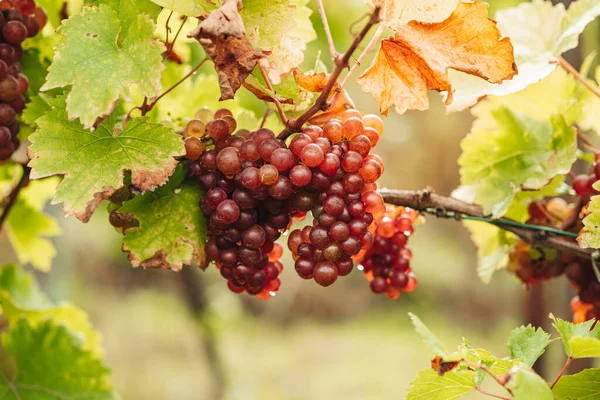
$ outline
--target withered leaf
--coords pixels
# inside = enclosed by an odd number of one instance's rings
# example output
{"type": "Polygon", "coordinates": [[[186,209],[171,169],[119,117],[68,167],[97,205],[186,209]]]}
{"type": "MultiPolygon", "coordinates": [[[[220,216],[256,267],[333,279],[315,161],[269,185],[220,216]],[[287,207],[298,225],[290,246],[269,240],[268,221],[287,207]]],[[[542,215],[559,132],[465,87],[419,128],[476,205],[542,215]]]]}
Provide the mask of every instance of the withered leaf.
{"type": "Polygon", "coordinates": [[[250,43],[246,38],[244,24],[238,12],[238,0],[226,0],[222,7],[211,12],[209,16],[191,33],[192,37],[196,38],[213,61],[218,74],[221,93],[221,100],[231,99],[254,68],[262,55],[250,43]]]}
{"type": "Polygon", "coordinates": [[[513,77],[517,72],[513,54],[513,46],[508,38],[501,39],[501,35],[494,22],[487,17],[488,5],[482,2],[468,3],[461,3],[449,18],[440,23],[428,24],[413,21],[408,24],[398,28],[396,35],[382,41],[381,47],[371,66],[358,80],[363,90],[372,94],[378,102],[382,114],[386,115],[390,108],[395,105],[396,110],[400,115],[410,109],[425,110],[429,109],[428,90],[445,91],[449,93],[447,103],[452,103],[452,88],[448,79],[447,69],[450,68],[480,77],[494,83],[499,83],[513,77]]]}
{"type": "Polygon", "coordinates": [[[294,100],[289,98],[274,95],[273,93],[268,92],[268,91],[253,85],[248,82],[243,83],[244,88],[250,92],[260,100],[268,102],[274,102],[274,98],[276,97],[278,101],[282,104],[294,104],[294,100]]]}
{"type": "Polygon", "coordinates": [[[442,376],[446,373],[453,370],[458,367],[460,363],[459,361],[451,362],[444,362],[442,358],[438,356],[436,356],[431,362],[432,369],[436,371],[440,377],[441,376],[442,376]]]}
{"type": "MultiPolygon", "coordinates": [[[[329,77],[325,72],[317,73],[305,73],[298,68],[294,68],[293,75],[295,80],[299,87],[310,92],[316,93],[317,92],[323,92],[328,82],[329,77]]],[[[334,91],[338,86],[337,82],[334,88],[334,91]]]]}

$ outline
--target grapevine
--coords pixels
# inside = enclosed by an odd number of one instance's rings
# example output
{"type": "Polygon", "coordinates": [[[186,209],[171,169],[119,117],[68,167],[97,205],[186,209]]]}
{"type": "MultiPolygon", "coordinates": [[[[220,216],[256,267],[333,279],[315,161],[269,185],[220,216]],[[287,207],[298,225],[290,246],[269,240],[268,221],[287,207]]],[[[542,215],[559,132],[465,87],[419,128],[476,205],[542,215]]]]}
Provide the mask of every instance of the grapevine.
{"type": "MultiPolygon", "coordinates": [[[[177,272],[191,310],[198,315],[205,334],[201,336],[219,386],[228,384],[218,362],[217,329],[212,328],[204,279],[196,281],[195,268],[214,275],[231,300],[250,308],[255,298],[281,304],[298,289],[329,293],[346,288],[356,276],[374,299],[411,300],[385,303],[391,308],[420,301],[420,291],[434,293],[412,235],[427,218],[446,219],[467,229],[477,252],[479,277],[487,284],[503,268],[532,296],[550,280],[562,279],[568,285],[572,323],[550,315],[564,345],[566,360],[557,377],[548,378],[536,363],[553,340],[543,327],[521,326],[508,335],[508,356],[498,357],[465,341],[451,353],[414,314],[410,319],[433,355],[432,368],[419,372],[408,390],[408,400],[455,398],[472,391],[498,399],[574,400],[600,396],[600,370],[592,368],[572,374],[576,358],[600,358],[600,148],[600,72],[590,55],[580,64],[570,62],[573,48],[589,51],[596,45],[592,23],[600,17],[600,6],[597,0],[574,0],[568,7],[549,0],[522,1],[512,7],[464,0],[365,0],[358,21],[333,14],[341,6],[320,0],[234,1],[95,0],[74,2],[26,0],[0,0],[0,232],[13,252],[0,255],[0,299],[0,392],[10,399],[77,398],[117,399],[102,357],[101,341],[81,308],[46,298],[24,266],[49,274],[57,252],[51,239],[61,234],[60,224],[45,207],[61,203],[64,214],[86,223],[107,208],[102,224],[115,231],[130,266],[177,272]],[[384,123],[384,116],[429,110],[436,99],[428,92],[439,92],[447,112],[471,111],[471,130],[461,138],[457,188],[404,190],[407,174],[399,174],[389,157],[412,158],[406,140],[427,127],[408,118],[384,123]],[[379,111],[367,111],[358,89],[372,97],[379,111]],[[486,377],[496,385],[492,391],[482,384],[486,377]],[[350,32],[343,50],[338,36],[350,32]],[[311,15],[321,20],[316,30],[311,15]]],[[[432,135],[422,142],[433,148],[432,135]]]]}

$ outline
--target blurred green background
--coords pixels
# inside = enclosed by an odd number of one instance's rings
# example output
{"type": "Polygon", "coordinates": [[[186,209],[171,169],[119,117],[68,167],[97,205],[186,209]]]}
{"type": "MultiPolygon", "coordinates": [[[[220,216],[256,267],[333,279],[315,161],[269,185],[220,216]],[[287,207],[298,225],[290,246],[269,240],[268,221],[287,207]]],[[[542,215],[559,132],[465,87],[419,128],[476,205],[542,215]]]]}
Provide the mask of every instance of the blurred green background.
{"type": "MultiPolygon", "coordinates": [[[[102,206],[89,223],[85,226],[73,218],[61,219],[64,234],[54,241],[59,251],[50,274],[38,276],[46,290],[56,299],[69,299],[88,311],[96,328],[103,334],[107,362],[112,369],[116,389],[124,399],[164,400],[245,399],[335,399],[354,400],[403,398],[415,372],[429,365],[431,355],[412,328],[406,313],[410,311],[420,316],[450,349],[459,343],[463,334],[474,344],[505,356],[505,340],[510,329],[521,323],[547,324],[548,311],[569,320],[568,303],[573,294],[565,280],[545,283],[541,290],[526,291],[511,275],[500,271],[488,286],[477,278],[475,249],[466,230],[459,223],[428,218],[427,224],[418,228],[409,243],[414,255],[413,268],[419,279],[419,289],[394,301],[371,294],[367,282],[358,271],[327,289],[297,278],[290,256],[286,254],[281,291],[269,302],[230,293],[214,266],[205,272],[188,270],[183,273],[132,269],[120,248],[120,236],[110,226],[102,206]]],[[[430,112],[410,112],[401,117],[392,111],[386,121],[386,132],[376,149],[387,165],[380,185],[393,188],[420,189],[430,186],[447,195],[459,184],[457,164],[460,139],[468,132],[472,118],[468,112],[446,116],[440,96],[433,92],[430,112]]],[[[325,5],[338,49],[344,49],[352,38],[350,22],[359,20],[368,10],[361,0],[327,0],[325,5]]],[[[567,54],[568,59],[577,66],[584,55],[597,46],[600,30],[598,23],[590,25],[581,47],[567,54]]],[[[320,39],[309,46],[305,63],[312,66],[318,50],[328,54],[319,16],[314,12],[312,18],[320,39]]],[[[354,84],[348,88],[359,110],[377,113],[376,102],[354,84]]],[[[552,347],[544,365],[536,365],[546,376],[554,376],[562,364],[559,347],[552,347]]],[[[0,265],[15,259],[5,238],[0,235],[0,265]]],[[[492,0],[491,12],[520,3],[516,0],[492,0]]],[[[60,207],[51,207],[50,212],[61,217],[60,207]]],[[[374,50],[361,69],[370,65],[374,50]]]]}

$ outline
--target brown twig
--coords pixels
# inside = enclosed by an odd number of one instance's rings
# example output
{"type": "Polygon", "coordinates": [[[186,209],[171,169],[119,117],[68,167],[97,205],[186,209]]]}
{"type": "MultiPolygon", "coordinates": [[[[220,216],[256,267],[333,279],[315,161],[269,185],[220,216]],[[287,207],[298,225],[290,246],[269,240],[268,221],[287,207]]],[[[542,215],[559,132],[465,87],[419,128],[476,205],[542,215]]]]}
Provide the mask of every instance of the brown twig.
{"type": "Polygon", "coordinates": [[[597,149],[594,144],[582,131],[577,125],[572,126],[574,127],[577,133],[578,138],[588,147],[588,149],[597,154],[600,154],[600,150],[597,149]]]}
{"type": "Polygon", "coordinates": [[[183,19],[182,17],[182,22],[171,43],[172,44],[167,44],[167,49],[166,56],[165,58],[169,57],[173,50],[175,43],[183,28],[188,18],[186,15],[183,19]]]}
{"type": "Polygon", "coordinates": [[[210,57],[206,57],[198,63],[191,71],[153,100],[152,102],[148,103],[148,99],[144,97],[144,101],[142,105],[133,107],[128,113],[125,119],[124,124],[125,124],[131,119],[131,115],[133,111],[137,109],[141,111],[143,116],[147,113],[152,110],[159,100],[168,94],[178,86],[190,77],[195,74],[210,57]]]}
{"type": "Polygon", "coordinates": [[[4,202],[6,202],[0,215],[0,232],[2,231],[4,223],[8,217],[11,209],[15,204],[17,200],[19,194],[22,189],[28,185],[29,181],[30,167],[23,165],[23,172],[22,176],[16,186],[12,190],[6,198],[4,202]]]}
{"type": "Polygon", "coordinates": [[[584,77],[569,63],[562,57],[559,56],[557,60],[559,65],[572,75],[579,81],[589,90],[595,95],[600,98],[600,90],[592,85],[588,80],[584,77]]]}
{"type": "MultiPolygon", "coordinates": [[[[169,26],[170,20],[173,14],[173,11],[171,11],[165,23],[165,27],[166,33],[165,42],[167,46],[167,51],[168,49],[169,37],[170,27],[169,26]]],[[[167,59],[167,56],[163,56],[163,61],[166,57],[167,59]]],[[[166,51],[165,54],[167,53],[166,51]]]]}
{"type": "Polygon", "coordinates": [[[367,55],[369,54],[373,47],[379,40],[384,31],[383,26],[379,26],[376,32],[356,61],[353,65],[348,73],[343,80],[341,84],[337,90],[337,92],[330,102],[334,105],[338,97],[356,70],[362,63],[367,55]]]}
{"type": "Polygon", "coordinates": [[[299,132],[304,124],[313,116],[318,112],[326,110],[331,105],[328,101],[331,92],[337,84],[337,81],[342,71],[349,66],[349,62],[353,54],[364,39],[372,27],[380,21],[380,7],[376,6],[370,15],[369,20],[358,35],[357,35],[348,49],[344,54],[337,55],[335,59],[335,66],[323,91],[317,99],[314,104],[296,119],[290,119],[287,124],[285,129],[278,135],[278,138],[284,140],[289,137],[292,133],[299,132]]]}
{"type": "Polygon", "coordinates": [[[263,128],[265,124],[270,113],[270,111],[271,109],[267,106],[266,110],[263,116],[260,126],[260,128],[263,128]]]}
{"type": "Polygon", "coordinates": [[[337,53],[333,39],[330,29],[322,0],[316,0],[317,5],[323,25],[328,44],[330,54],[333,60],[335,60],[337,56],[337,53]]]}
{"type": "Polygon", "coordinates": [[[567,370],[571,363],[573,359],[572,357],[568,357],[563,367],[559,373],[558,375],[550,386],[551,389],[555,388],[554,387],[567,370]]]}
{"type": "Polygon", "coordinates": [[[284,111],[275,91],[267,74],[263,64],[262,60],[259,60],[258,64],[260,72],[265,82],[268,89],[272,92],[273,96],[273,100],[278,111],[281,121],[286,125],[288,121],[284,111]]]}
{"type": "Polygon", "coordinates": [[[510,400],[509,398],[501,396],[488,392],[484,390],[479,387],[476,387],[475,390],[485,395],[495,398],[505,400],[510,400]]]}
{"type": "MultiPolygon", "coordinates": [[[[483,218],[487,217],[480,206],[464,202],[463,201],[433,193],[429,190],[419,191],[383,189],[379,191],[385,202],[396,205],[409,207],[420,211],[431,210],[451,211],[459,215],[469,216],[483,218]]],[[[538,246],[552,248],[570,253],[582,258],[591,259],[594,249],[582,249],[576,241],[570,238],[532,230],[525,227],[512,226],[508,225],[495,225],[500,228],[513,233],[529,243],[538,246]]],[[[506,218],[501,218],[493,221],[517,224],[517,222],[506,218]]]]}

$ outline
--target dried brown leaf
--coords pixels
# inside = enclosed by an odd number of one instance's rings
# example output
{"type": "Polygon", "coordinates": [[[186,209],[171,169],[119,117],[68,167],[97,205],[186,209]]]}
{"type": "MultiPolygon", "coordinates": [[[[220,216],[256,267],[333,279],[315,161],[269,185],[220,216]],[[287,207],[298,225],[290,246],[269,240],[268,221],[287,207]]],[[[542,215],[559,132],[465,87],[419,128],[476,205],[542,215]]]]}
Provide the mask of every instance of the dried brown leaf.
{"type": "Polygon", "coordinates": [[[218,75],[221,92],[221,101],[233,98],[236,92],[252,71],[262,56],[250,43],[246,38],[244,25],[241,17],[238,12],[238,0],[227,0],[222,7],[211,12],[209,16],[191,33],[192,37],[196,38],[213,61],[218,75]]]}
{"type": "Polygon", "coordinates": [[[427,24],[413,21],[408,24],[398,28],[396,35],[382,41],[381,47],[371,66],[358,80],[364,91],[372,94],[378,102],[382,114],[386,116],[390,108],[395,104],[397,113],[402,114],[410,109],[425,110],[429,108],[427,90],[445,91],[449,93],[447,104],[452,103],[452,90],[446,69],[450,68],[480,77],[494,83],[499,83],[513,77],[517,72],[513,54],[513,46],[508,38],[501,39],[501,35],[494,22],[487,17],[488,5],[482,2],[468,3],[461,3],[449,18],[441,23],[427,24]]]}

